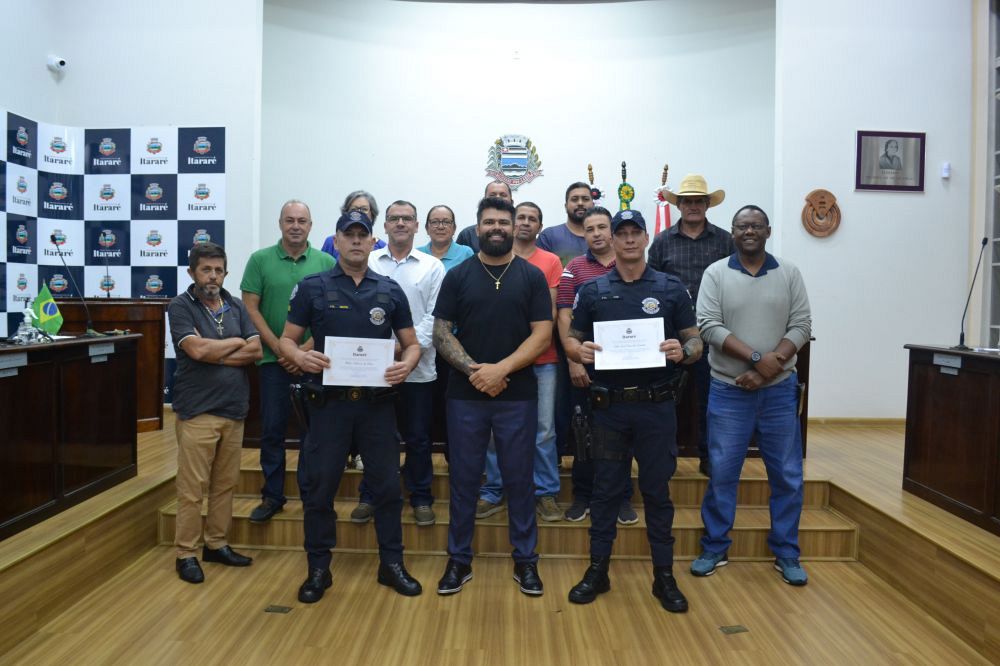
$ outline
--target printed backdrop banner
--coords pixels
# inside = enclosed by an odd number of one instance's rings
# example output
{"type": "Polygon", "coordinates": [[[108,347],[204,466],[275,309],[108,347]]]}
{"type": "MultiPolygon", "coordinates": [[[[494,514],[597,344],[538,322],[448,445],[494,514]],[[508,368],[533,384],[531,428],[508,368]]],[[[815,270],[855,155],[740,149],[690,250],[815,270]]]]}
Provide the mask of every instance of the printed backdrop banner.
{"type": "MultiPolygon", "coordinates": [[[[47,285],[56,300],[80,296],[73,280],[86,297],[153,298],[173,297],[191,283],[186,271],[190,249],[196,244],[210,241],[225,245],[225,127],[151,127],[83,128],[62,126],[0,110],[0,121],[7,123],[0,142],[0,221],[5,227],[4,250],[0,257],[0,338],[14,333],[28,303],[34,299],[42,285],[47,285]]],[[[167,345],[167,357],[173,358],[172,345],[167,345]]]]}

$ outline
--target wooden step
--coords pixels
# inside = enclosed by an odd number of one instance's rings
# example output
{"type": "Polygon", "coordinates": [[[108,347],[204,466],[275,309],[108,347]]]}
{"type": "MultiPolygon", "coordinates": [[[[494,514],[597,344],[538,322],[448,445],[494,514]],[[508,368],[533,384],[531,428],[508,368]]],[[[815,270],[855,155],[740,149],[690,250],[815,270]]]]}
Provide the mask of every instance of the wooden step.
{"type": "MultiPolygon", "coordinates": [[[[701,503],[707,486],[707,478],[696,472],[678,472],[670,482],[671,496],[676,506],[698,507],[701,503]]],[[[765,477],[748,476],[741,479],[738,494],[738,504],[745,506],[768,507],[769,488],[765,477]]],[[[243,463],[236,491],[239,495],[254,495],[260,492],[263,480],[259,466],[243,463]]],[[[807,479],[804,483],[804,507],[821,508],[828,504],[828,485],[825,480],[807,479]]],[[[362,475],[358,470],[350,469],[344,472],[337,495],[338,499],[356,499],[362,475]]],[[[447,468],[442,466],[436,466],[430,489],[437,502],[446,502],[450,495],[447,468]]],[[[557,502],[569,504],[572,500],[572,484],[569,472],[560,472],[560,491],[557,497],[557,502]]],[[[296,498],[300,497],[295,468],[286,471],[285,490],[287,497],[296,498]]],[[[643,501],[638,489],[638,478],[633,471],[633,503],[640,506],[643,501]]],[[[408,496],[405,489],[401,487],[404,497],[408,496]]]]}
{"type": "MultiPolygon", "coordinates": [[[[281,512],[265,525],[252,525],[247,518],[259,501],[254,497],[237,497],[234,502],[234,517],[229,539],[234,546],[295,550],[303,548],[302,504],[296,500],[290,500],[281,512]]],[[[800,526],[800,545],[803,558],[813,560],[855,560],[857,556],[858,533],[856,525],[831,509],[808,507],[803,510],[800,526]]],[[[758,507],[740,507],[737,512],[730,557],[739,560],[768,560],[773,558],[766,543],[770,522],[768,509],[758,507]]],[[[589,518],[577,523],[563,521],[549,524],[539,520],[539,553],[546,557],[587,557],[589,553],[589,518]]],[[[443,554],[446,550],[449,513],[447,503],[437,503],[433,506],[437,517],[435,526],[416,527],[410,507],[405,505],[402,518],[404,545],[409,553],[443,554]]],[[[354,501],[336,501],[334,507],[338,517],[338,552],[377,552],[374,526],[370,523],[359,525],[350,522],[350,514],[356,505],[354,501]]],[[[682,506],[676,510],[674,523],[675,555],[678,559],[694,559],[700,552],[699,540],[703,532],[699,508],[682,506]]],[[[476,553],[482,555],[510,555],[506,510],[477,522],[473,545],[476,553]]],[[[635,526],[619,526],[614,553],[616,557],[650,557],[642,509],[638,507],[640,520],[635,526]]],[[[167,544],[173,541],[176,501],[161,508],[159,522],[160,543],[167,544]]]]}

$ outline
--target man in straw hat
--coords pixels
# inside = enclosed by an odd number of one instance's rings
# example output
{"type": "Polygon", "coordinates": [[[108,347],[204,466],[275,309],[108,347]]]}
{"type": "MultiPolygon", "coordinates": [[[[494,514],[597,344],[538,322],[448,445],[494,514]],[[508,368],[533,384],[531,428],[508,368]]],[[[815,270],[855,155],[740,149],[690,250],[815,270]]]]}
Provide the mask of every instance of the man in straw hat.
{"type": "MultiPolygon", "coordinates": [[[[648,263],[654,269],[676,276],[684,283],[691,295],[692,301],[696,302],[703,273],[707,267],[719,259],[727,257],[733,252],[732,236],[729,232],[710,223],[706,216],[707,209],[722,203],[726,193],[720,189],[710,193],[705,178],[699,174],[688,174],[681,182],[677,192],[662,187],[658,192],[660,196],[680,210],[681,216],[678,224],[667,229],[656,236],[649,250],[648,263]]],[[[690,367],[699,403],[699,434],[698,445],[701,473],[711,477],[707,443],[707,422],[706,415],[710,377],[710,369],[707,352],[690,367]]]]}

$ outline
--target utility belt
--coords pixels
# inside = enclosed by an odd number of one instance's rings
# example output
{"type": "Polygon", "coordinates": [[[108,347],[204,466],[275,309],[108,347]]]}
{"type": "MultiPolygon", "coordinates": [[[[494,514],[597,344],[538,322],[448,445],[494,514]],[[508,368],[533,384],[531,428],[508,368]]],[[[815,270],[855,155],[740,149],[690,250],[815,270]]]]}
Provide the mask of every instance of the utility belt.
{"type": "Polygon", "coordinates": [[[303,383],[302,386],[305,392],[305,399],[315,407],[321,407],[330,402],[336,401],[381,403],[394,400],[397,394],[396,389],[391,387],[353,387],[325,386],[312,383],[303,383]]]}
{"type": "Polygon", "coordinates": [[[687,373],[677,373],[674,377],[645,386],[638,386],[622,388],[607,387],[595,382],[590,385],[590,398],[592,408],[598,410],[608,409],[612,404],[650,402],[657,403],[675,400],[680,395],[686,381],[687,373]]]}

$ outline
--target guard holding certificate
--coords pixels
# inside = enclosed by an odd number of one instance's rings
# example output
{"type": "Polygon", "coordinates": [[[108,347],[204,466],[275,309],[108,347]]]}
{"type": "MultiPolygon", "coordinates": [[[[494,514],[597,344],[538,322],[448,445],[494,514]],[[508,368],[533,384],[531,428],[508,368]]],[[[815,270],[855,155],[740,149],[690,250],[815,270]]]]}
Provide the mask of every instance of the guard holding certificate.
{"type": "Polygon", "coordinates": [[[341,257],[331,270],[305,278],[292,291],[287,321],[279,343],[282,352],[307,374],[306,392],[309,427],[299,458],[304,514],[305,547],[308,560],[308,576],[297,594],[302,603],[317,603],[333,582],[330,571],[331,551],[336,546],[336,520],[333,504],[351,444],[356,444],[365,462],[365,477],[372,495],[374,519],[380,558],[377,581],[408,597],[421,594],[421,586],[403,567],[399,454],[394,408],[395,385],[403,382],[419,361],[420,351],[406,297],[397,283],[368,269],[368,257],[373,248],[372,223],[362,211],[349,211],[337,221],[335,243],[341,257]],[[337,385],[338,365],[325,354],[327,336],[389,340],[394,332],[402,350],[400,359],[384,370],[384,382],[391,387],[337,385]],[[312,350],[304,351],[298,347],[306,329],[310,329],[316,344],[312,350]],[[324,370],[333,380],[322,384],[324,370]]]}
{"type": "Polygon", "coordinates": [[[625,483],[632,471],[627,461],[630,450],[639,466],[639,479],[654,570],[652,591],[666,611],[685,612],[689,607],[672,574],[673,546],[672,526],[674,510],[667,485],[677,466],[676,420],[674,401],[679,364],[689,364],[700,358],[702,348],[691,299],[684,285],[676,278],[647,267],[644,254],[649,241],[644,219],[638,211],[625,210],[615,214],[611,226],[617,266],[608,273],[582,285],[577,294],[566,351],[569,358],[586,366],[590,376],[592,412],[591,449],[595,472],[591,512],[591,564],[581,581],[568,593],[571,603],[589,603],[610,588],[609,563],[616,532],[616,521],[625,483]],[[595,354],[618,354],[618,358],[601,357],[602,364],[622,368],[624,359],[634,355],[614,350],[628,350],[644,323],[640,321],[633,332],[627,320],[661,319],[663,333],[650,341],[660,353],[653,362],[637,360],[633,366],[614,370],[594,370],[595,354]],[[606,350],[593,341],[596,322],[622,322],[607,328],[623,339],[606,350]]]}

